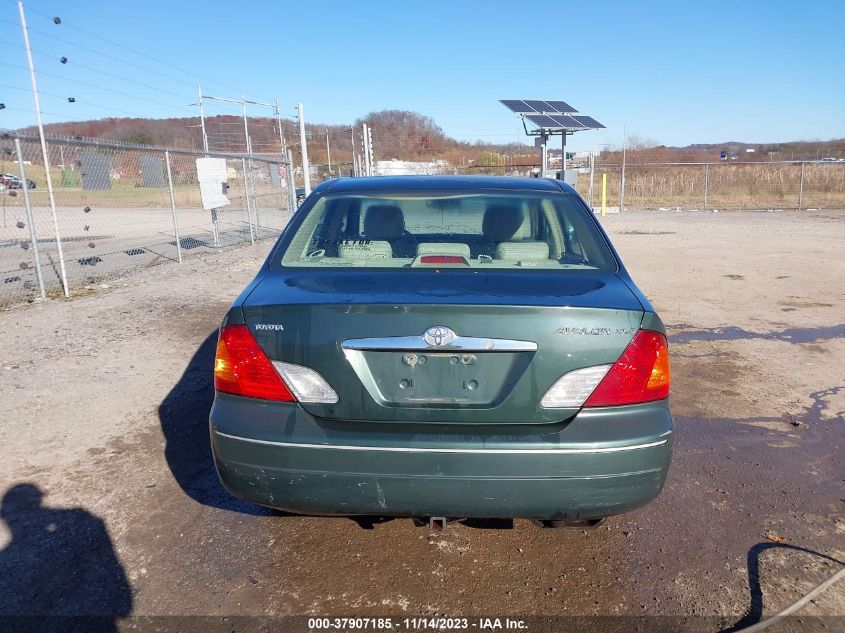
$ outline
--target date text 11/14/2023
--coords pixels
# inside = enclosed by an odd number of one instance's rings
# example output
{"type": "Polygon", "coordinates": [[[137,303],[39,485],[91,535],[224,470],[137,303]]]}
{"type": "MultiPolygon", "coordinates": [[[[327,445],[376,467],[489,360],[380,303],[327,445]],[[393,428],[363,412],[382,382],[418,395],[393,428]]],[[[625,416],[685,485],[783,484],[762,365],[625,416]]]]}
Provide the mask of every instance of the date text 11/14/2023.
{"type": "Polygon", "coordinates": [[[512,618],[478,617],[474,618],[456,617],[415,617],[398,619],[387,617],[315,617],[308,619],[307,627],[311,631],[329,630],[334,631],[386,631],[391,630],[414,631],[474,630],[491,631],[507,630],[518,631],[524,631],[528,630],[528,624],[522,619],[512,618]]]}

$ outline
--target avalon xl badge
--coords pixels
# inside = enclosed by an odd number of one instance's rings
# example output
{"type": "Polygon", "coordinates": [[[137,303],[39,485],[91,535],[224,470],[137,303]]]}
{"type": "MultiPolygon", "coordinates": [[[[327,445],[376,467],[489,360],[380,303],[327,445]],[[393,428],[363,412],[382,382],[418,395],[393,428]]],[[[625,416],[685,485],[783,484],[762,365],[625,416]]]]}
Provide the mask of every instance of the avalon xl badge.
{"type": "Polygon", "coordinates": [[[432,326],[427,329],[423,335],[423,339],[429,347],[438,348],[448,347],[456,337],[454,331],[447,327],[443,326],[432,326]]]}

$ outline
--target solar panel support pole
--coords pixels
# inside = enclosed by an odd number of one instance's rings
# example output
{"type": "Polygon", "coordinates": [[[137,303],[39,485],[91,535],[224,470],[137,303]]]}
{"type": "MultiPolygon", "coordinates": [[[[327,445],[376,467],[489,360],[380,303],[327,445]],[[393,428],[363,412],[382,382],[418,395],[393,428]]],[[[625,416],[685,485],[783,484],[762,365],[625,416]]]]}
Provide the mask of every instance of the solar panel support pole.
{"type": "Polygon", "coordinates": [[[559,180],[563,181],[565,180],[566,160],[566,136],[567,138],[566,130],[562,130],[562,135],[561,133],[562,141],[561,146],[562,150],[562,154],[560,176],[559,180]]]}
{"type": "Polygon", "coordinates": [[[545,177],[548,167],[548,147],[547,149],[548,137],[546,130],[541,130],[541,171],[540,178],[545,177]]]}

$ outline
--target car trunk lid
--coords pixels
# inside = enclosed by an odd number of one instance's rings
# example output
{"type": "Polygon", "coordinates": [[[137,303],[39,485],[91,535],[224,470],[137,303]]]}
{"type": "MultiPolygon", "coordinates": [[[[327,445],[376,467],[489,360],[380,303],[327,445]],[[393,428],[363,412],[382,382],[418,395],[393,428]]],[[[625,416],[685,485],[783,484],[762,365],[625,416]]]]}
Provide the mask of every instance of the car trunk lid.
{"type": "Polygon", "coordinates": [[[573,415],[578,409],[543,409],[538,405],[544,393],[563,373],[583,367],[614,363],[630,341],[642,321],[643,309],[626,285],[614,275],[585,272],[522,275],[510,273],[440,271],[362,272],[268,273],[242,304],[245,321],[269,358],[310,367],[320,373],[338,394],[337,404],[302,404],[303,408],[320,418],[382,422],[537,424],[561,421],[573,415]]]}

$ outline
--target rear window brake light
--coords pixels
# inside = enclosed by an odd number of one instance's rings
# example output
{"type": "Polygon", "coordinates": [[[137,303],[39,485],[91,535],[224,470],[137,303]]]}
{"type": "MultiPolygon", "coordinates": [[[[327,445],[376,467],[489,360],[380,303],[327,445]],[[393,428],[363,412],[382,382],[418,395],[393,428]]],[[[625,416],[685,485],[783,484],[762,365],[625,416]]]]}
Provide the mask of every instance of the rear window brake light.
{"type": "Polygon", "coordinates": [[[469,263],[465,257],[457,255],[423,255],[419,257],[419,263],[424,264],[450,264],[469,265],[469,263]]]}

